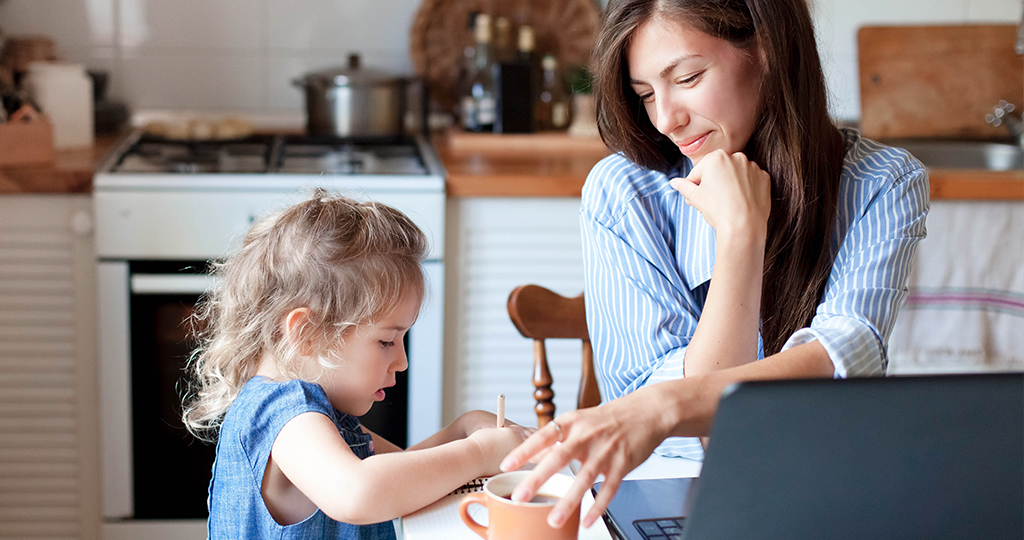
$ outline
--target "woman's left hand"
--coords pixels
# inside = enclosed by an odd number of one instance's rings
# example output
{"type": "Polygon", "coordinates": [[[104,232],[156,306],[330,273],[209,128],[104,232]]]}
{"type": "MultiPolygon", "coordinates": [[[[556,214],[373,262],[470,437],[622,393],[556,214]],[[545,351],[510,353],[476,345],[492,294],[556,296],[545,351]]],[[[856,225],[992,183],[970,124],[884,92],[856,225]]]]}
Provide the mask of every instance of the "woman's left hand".
{"type": "Polygon", "coordinates": [[[574,459],[580,460],[582,466],[568,492],[564,494],[548,516],[548,523],[556,528],[565,523],[569,513],[580,504],[586,492],[602,473],[605,478],[594,504],[581,523],[587,528],[601,516],[617,490],[624,476],[647,459],[658,445],[664,440],[667,426],[658,426],[661,407],[656,405],[657,393],[645,388],[597,407],[573,411],[560,416],[538,431],[508,455],[500,466],[503,471],[517,470],[536,455],[543,453],[543,457],[527,478],[512,493],[513,500],[522,501],[530,500],[542,484],[550,477],[564,468],[574,459]]]}

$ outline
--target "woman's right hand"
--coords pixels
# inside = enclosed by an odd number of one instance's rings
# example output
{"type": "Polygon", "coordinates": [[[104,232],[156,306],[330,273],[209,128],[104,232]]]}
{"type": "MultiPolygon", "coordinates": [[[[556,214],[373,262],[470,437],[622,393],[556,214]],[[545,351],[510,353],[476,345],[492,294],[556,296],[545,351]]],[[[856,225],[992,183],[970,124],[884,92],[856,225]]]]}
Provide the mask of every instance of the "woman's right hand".
{"type": "Polygon", "coordinates": [[[581,523],[587,528],[601,516],[617,490],[624,476],[645,461],[668,434],[671,429],[661,388],[654,384],[597,407],[578,410],[563,414],[535,433],[502,462],[502,471],[517,470],[536,455],[543,457],[528,477],[517,487],[512,496],[517,501],[529,500],[546,480],[576,459],[583,463],[569,490],[549,514],[547,523],[556,528],[564,524],[570,511],[578,506],[599,475],[604,475],[604,481],[592,507],[581,523]]]}
{"type": "Polygon", "coordinates": [[[768,173],[741,152],[730,154],[720,149],[707,155],[697,163],[686,177],[672,179],[669,183],[685,197],[686,203],[697,209],[718,234],[727,234],[737,231],[755,232],[765,235],[771,206],[771,179],[768,173]]]}

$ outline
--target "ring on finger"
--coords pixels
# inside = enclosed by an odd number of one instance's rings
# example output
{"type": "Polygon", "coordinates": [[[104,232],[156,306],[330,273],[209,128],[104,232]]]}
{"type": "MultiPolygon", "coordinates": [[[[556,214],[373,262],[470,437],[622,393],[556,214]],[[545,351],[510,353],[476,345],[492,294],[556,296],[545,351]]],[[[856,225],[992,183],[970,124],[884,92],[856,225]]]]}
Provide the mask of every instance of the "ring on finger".
{"type": "Polygon", "coordinates": [[[564,438],[564,433],[560,426],[555,420],[551,420],[550,422],[558,433],[558,443],[562,442],[564,438]]]}

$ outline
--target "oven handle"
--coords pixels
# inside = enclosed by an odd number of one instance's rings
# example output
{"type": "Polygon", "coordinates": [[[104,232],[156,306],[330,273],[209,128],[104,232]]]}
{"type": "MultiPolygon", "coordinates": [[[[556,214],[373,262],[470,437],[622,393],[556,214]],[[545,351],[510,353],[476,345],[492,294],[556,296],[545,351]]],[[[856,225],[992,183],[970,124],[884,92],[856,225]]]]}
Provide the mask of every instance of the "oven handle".
{"type": "Polygon", "coordinates": [[[211,290],[214,283],[214,278],[205,274],[132,274],[131,279],[131,294],[142,295],[161,295],[194,294],[201,295],[211,290]]]}

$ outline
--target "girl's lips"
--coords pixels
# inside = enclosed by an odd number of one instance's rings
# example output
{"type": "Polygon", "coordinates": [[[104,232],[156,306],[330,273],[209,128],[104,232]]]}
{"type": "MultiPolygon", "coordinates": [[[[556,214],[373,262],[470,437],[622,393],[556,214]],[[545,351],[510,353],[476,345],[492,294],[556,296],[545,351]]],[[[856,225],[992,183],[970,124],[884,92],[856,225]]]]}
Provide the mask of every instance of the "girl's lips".
{"type": "Polygon", "coordinates": [[[383,388],[376,391],[374,396],[377,401],[383,401],[385,398],[385,392],[383,388]]]}
{"type": "Polygon", "coordinates": [[[687,142],[677,142],[677,146],[679,147],[681,152],[685,155],[689,155],[696,152],[706,140],[710,132],[709,132],[687,142]]]}

